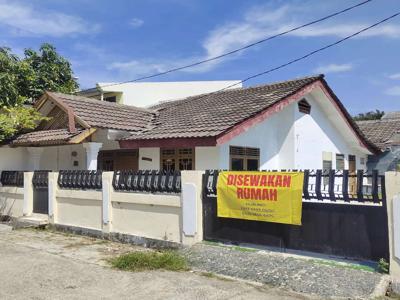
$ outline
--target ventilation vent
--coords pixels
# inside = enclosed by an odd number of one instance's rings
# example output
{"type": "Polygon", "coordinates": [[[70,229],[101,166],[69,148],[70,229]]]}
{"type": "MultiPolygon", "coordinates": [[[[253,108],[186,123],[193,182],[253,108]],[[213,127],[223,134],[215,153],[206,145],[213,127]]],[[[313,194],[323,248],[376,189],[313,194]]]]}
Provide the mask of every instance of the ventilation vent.
{"type": "Polygon", "coordinates": [[[298,106],[299,110],[301,113],[310,114],[311,109],[311,105],[304,99],[302,99],[302,100],[298,102],[298,106]]]}
{"type": "Polygon", "coordinates": [[[240,147],[231,146],[230,149],[230,155],[241,156],[253,156],[258,157],[260,154],[260,149],[258,148],[240,147]]]}

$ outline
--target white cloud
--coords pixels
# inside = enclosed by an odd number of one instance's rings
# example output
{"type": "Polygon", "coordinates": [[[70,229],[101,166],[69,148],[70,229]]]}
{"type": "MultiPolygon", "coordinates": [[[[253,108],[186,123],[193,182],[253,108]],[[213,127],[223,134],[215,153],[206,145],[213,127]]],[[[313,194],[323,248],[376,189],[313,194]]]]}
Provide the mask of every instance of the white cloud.
{"type": "Polygon", "coordinates": [[[129,22],[128,24],[132,27],[135,28],[137,28],[141,27],[144,23],[145,22],[141,19],[137,18],[132,18],[129,22]]]}
{"type": "Polygon", "coordinates": [[[348,63],[349,64],[330,64],[323,66],[321,66],[313,70],[314,73],[321,73],[325,74],[332,73],[338,73],[351,71],[353,69],[353,65],[348,63]]]}
{"type": "MultiPolygon", "coordinates": [[[[223,53],[259,40],[282,32],[308,22],[296,16],[307,15],[302,13],[307,11],[307,7],[286,5],[274,10],[268,5],[252,7],[244,16],[243,20],[239,22],[225,24],[212,31],[204,42],[203,46],[207,53],[207,57],[217,56],[223,53]]],[[[370,25],[369,23],[361,22],[350,22],[338,24],[334,21],[327,21],[314,25],[289,33],[288,36],[303,37],[322,37],[331,36],[341,38],[352,34],[370,25]]],[[[358,37],[371,37],[400,38],[400,25],[382,25],[363,33],[358,37]]]]}
{"type": "Polygon", "coordinates": [[[23,4],[15,2],[0,1],[0,24],[3,24],[12,28],[12,33],[20,35],[27,35],[50,36],[57,37],[74,34],[83,34],[95,32],[99,30],[99,25],[88,23],[79,17],[53,11],[41,11],[28,4],[23,4]]]}
{"type": "MultiPolygon", "coordinates": [[[[127,71],[130,65],[135,66],[140,70],[148,72],[148,70],[161,69],[165,70],[173,66],[180,66],[186,63],[192,63],[196,61],[212,58],[262,39],[285,31],[310,21],[312,18],[309,14],[311,7],[304,5],[284,5],[277,8],[268,4],[250,7],[239,21],[225,23],[211,30],[203,41],[202,46],[204,50],[204,54],[196,57],[189,57],[177,60],[159,61],[155,61],[151,59],[129,61],[125,63],[121,62],[114,64],[114,68],[127,71]],[[150,60],[150,66],[145,66],[150,60]]],[[[371,21],[360,22],[354,21],[347,21],[341,22],[336,19],[332,19],[297,31],[291,32],[288,36],[300,38],[333,37],[342,38],[370,25],[371,21]]],[[[400,25],[396,24],[384,24],[361,34],[358,38],[368,38],[372,37],[389,38],[400,38],[400,25]]],[[[212,69],[227,59],[233,59],[241,55],[244,52],[239,52],[234,55],[185,70],[187,72],[205,72],[212,69]]],[[[335,72],[343,72],[351,70],[352,65],[348,64],[344,65],[337,65],[333,64],[325,67],[324,73],[335,72]]],[[[318,11],[318,7],[314,4],[313,11],[318,11]]],[[[251,49],[257,49],[256,46],[251,49]]]]}
{"type": "Polygon", "coordinates": [[[400,79],[400,73],[394,73],[396,74],[392,74],[387,77],[390,79],[396,80],[400,79]]]}
{"type": "Polygon", "coordinates": [[[400,96],[400,86],[395,86],[390,88],[385,91],[385,94],[392,96],[400,96]]]}

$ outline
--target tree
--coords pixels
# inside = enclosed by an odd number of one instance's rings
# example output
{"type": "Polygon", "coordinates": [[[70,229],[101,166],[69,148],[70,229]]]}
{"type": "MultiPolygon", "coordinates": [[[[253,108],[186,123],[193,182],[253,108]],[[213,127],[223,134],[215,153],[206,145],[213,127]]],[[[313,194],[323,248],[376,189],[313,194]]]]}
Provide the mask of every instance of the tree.
{"type": "Polygon", "coordinates": [[[0,47],[0,141],[7,139],[20,132],[34,129],[40,121],[45,119],[36,111],[31,108],[22,105],[32,103],[42,95],[45,90],[67,93],[75,92],[79,86],[73,75],[72,69],[70,63],[63,57],[58,54],[54,46],[47,44],[42,44],[38,52],[31,49],[26,49],[22,59],[12,53],[11,49],[6,47],[0,47]]]}
{"type": "Polygon", "coordinates": [[[43,120],[47,120],[48,118],[43,117],[39,112],[29,107],[21,106],[17,106],[15,107],[8,107],[10,108],[3,107],[0,111],[0,141],[9,139],[18,133],[25,132],[33,129],[37,126],[38,122],[43,120]]]}
{"type": "Polygon", "coordinates": [[[381,111],[377,109],[374,111],[372,111],[364,113],[360,113],[352,118],[356,121],[369,120],[380,120],[385,113],[383,112],[385,111],[381,111]]]}
{"type": "Polygon", "coordinates": [[[23,59],[12,53],[10,48],[0,48],[0,107],[5,106],[17,106],[27,102],[31,103],[41,96],[45,90],[67,93],[72,93],[76,91],[79,86],[73,75],[71,64],[63,57],[58,54],[54,46],[46,43],[40,46],[38,53],[32,49],[25,49],[23,59]]]}
{"type": "Polygon", "coordinates": [[[29,49],[25,49],[25,57],[22,62],[27,64],[27,67],[30,67],[34,74],[23,73],[26,74],[24,83],[21,87],[21,94],[29,99],[36,99],[42,95],[45,90],[67,93],[73,93],[78,89],[79,85],[73,75],[71,65],[68,60],[61,56],[57,53],[55,47],[46,43],[40,47],[39,52],[29,49]]]}

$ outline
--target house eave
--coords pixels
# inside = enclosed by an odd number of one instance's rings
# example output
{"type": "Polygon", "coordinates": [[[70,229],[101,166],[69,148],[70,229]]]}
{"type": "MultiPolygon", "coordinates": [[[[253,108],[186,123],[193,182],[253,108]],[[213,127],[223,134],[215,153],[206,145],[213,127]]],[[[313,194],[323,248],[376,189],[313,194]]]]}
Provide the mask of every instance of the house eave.
{"type": "Polygon", "coordinates": [[[177,148],[184,147],[191,148],[196,147],[213,146],[217,145],[215,137],[200,137],[198,138],[175,138],[153,139],[148,139],[126,140],[120,140],[119,142],[120,148],[127,149],[150,148],[150,147],[169,148],[177,148]]]}

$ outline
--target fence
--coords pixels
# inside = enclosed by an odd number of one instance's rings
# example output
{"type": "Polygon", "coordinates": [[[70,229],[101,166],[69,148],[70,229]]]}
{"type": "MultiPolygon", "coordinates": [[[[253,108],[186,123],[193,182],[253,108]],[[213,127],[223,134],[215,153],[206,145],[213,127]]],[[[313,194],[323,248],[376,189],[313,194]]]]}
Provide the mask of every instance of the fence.
{"type": "Polygon", "coordinates": [[[2,186],[6,186],[23,187],[24,185],[24,172],[22,171],[2,171],[1,174],[0,178],[0,182],[2,186]]]}
{"type": "Polygon", "coordinates": [[[138,171],[115,171],[113,178],[113,186],[115,190],[120,191],[142,192],[163,193],[181,193],[181,171],[169,171],[141,170],[138,171]]]}
{"type": "Polygon", "coordinates": [[[0,191],[0,220],[4,219],[8,219],[10,217],[19,217],[23,215],[24,191],[24,171],[2,171],[0,177],[0,184],[1,182],[0,191]]]}
{"type": "Polygon", "coordinates": [[[353,175],[346,171],[324,170],[304,171],[305,178],[303,188],[302,226],[298,226],[218,217],[216,204],[218,171],[214,170],[208,170],[203,177],[204,186],[203,195],[203,221],[204,239],[236,243],[254,243],[279,248],[283,250],[290,249],[316,252],[354,258],[373,259],[388,258],[388,247],[387,218],[384,176],[379,176],[375,171],[371,173],[364,173],[360,171],[353,175]]]}
{"type": "MultiPolygon", "coordinates": [[[[51,222],[58,226],[73,228],[99,235],[107,235],[124,239],[133,239],[137,242],[146,244],[163,242],[170,243],[181,243],[190,244],[202,237],[202,230],[197,228],[190,234],[183,234],[183,228],[185,227],[183,210],[186,205],[186,200],[194,200],[189,197],[182,199],[182,191],[184,186],[197,178],[199,182],[196,203],[202,203],[200,198],[202,172],[195,171],[179,172],[162,172],[150,170],[142,170],[140,171],[119,171],[111,172],[89,171],[63,171],[49,174],[49,213],[51,222]]],[[[196,216],[190,219],[191,223],[198,221],[196,225],[201,224],[201,207],[196,216]]]]}
{"type": "MultiPolygon", "coordinates": [[[[365,203],[371,202],[377,204],[382,204],[382,201],[385,201],[385,175],[378,175],[378,170],[374,170],[366,174],[363,170],[359,170],[352,175],[348,170],[300,170],[304,173],[303,194],[303,201],[316,200],[320,201],[327,200],[334,202],[339,201],[348,202],[355,201],[365,203]]],[[[218,170],[207,170],[205,174],[206,184],[205,191],[207,195],[216,195],[217,191],[218,170]]],[[[298,170],[279,170],[282,172],[291,171],[295,172],[298,170]]],[[[277,172],[276,169],[270,172],[277,172]]]]}

